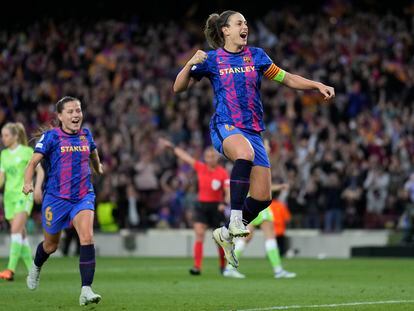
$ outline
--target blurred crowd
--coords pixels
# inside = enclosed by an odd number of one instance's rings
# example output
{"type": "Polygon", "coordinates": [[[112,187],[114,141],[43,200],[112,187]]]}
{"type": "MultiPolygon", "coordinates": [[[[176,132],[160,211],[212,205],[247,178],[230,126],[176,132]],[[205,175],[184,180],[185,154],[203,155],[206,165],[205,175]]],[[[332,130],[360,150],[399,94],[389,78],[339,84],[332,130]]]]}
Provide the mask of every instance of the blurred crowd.
{"type": "MultiPolygon", "coordinates": [[[[414,13],[408,9],[398,15],[391,13],[383,14],[353,11],[349,5],[333,1],[317,13],[306,14],[286,9],[270,12],[262,18],[250,20],[248,12],[242,12],[249,21],[249,44],[262,47],[278,66],[290,72],[321,81],[336,88],[336,100],[325,104],[316,92],[297,92],[270,81],[262,81],[262,92],[267,130],[262,136],[269,140],[273,182],[289,182],[288,205],[293,215],[292,228],[317,228],[329,232],[339,231],[345,228],[400,228],[411,230],[414,190],[413,158],[414,146],[414,13]]],[[[212,90],[207,78],[198,83],[188,92],[176,95],[172,91],[172,84],[179,70],[197,49],[207,49],[202,31],[202,23],[189,20],[179,24],[174,22],[142,24],[138,18],[127,21],[78,21],[72,20],[38,22],[23,30],[0,30],[0,124],[13,120],[23,122],[31,134],[41,126],[50,124],[54,117],[54,103],[62,96],[69,95],[81,98],[86,126],[91,128],[107,173],[101,178],[95,178],[98,210],[97,214],[102,230],[115,231],[120,228],[191,227],[191,214],[197,203],[195,175],[191,167],[180,162],[168,151],[160,149],[157,143],[158,136],[167,137],[199,159],[210,142],[208,124],[212,112],[212,90]]],[[[38,222],[39,207],[32,216],[38,222]]],[[[223,162],[230,170],[231,163],[223,162]]]]}

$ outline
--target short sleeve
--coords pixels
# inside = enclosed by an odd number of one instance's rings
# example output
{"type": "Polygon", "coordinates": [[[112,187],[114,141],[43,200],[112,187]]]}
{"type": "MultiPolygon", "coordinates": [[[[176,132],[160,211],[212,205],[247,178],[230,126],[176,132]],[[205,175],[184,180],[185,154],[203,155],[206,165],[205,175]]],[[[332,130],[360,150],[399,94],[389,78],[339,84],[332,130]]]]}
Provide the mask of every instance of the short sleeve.
{"type": "Polygon", "coordinates": [[[53,142],[52,131],[48,131],[43,134],[42,135],[37,143],[36,143],[34,151],[36,153],[40,153],[44,155],[45,156],[49,154],[51,150],[51,147],[53,142]]]}
{"type": "Polygon", "coordinates": [[[259,67],[262,72],[265,72],[273,63],[273,61],[271,59],[263,49],[258,48],[256,63],[259,64],[259,67]]]}
{"type": "Polygon", "coordinates": [[[89,129],[85,128],[84,131],[86,137],[89,143],[90,150],[91,152],[97,148],[92,135],[91,131],[89,129]]]}
{"type": "Polygon", "coordinates": [[[190,76],[197,80],[198,81],[202,79],[203,77],[207,76],[209,72],[208,67],[208,60],[207,60],[202,63],[194,65],[192,67],[190,71],[190,76]]]}

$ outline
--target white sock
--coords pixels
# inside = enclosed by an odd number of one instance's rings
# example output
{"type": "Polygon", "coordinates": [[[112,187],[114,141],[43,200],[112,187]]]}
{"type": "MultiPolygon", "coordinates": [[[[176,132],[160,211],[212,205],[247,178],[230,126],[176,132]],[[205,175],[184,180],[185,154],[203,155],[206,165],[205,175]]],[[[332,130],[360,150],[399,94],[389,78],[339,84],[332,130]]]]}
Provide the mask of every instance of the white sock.
{"type": "Polygon", "coordinates": [[[19,244],[23,244],[23,237],[21,233],[12,233],[11,236],[11,242],[15,242],[19,244]]]}
{"type": "Polygon", "coordinates": [[[221,229],[221,234],[224,239],[228,241],[232,240],[231,239],[228,229],[224,226],[222,226],[221,229]]]}
{"type": "Polygon", "coordinates": [[[235,252],[239,253],[241,255],[246,247],[247,243],[246,243],[245,239],[241,238],[237,239],[236,238],[235,247],[235,252]]]}
{"type": "Polygon", "coordinates": [[[22,244],[28,246],[30,246],[29,241],[27,237],[27,236],[22,239],[22,244]]]}
{"type": "Polygon", "coordinates": [[[241,219],[243,219],[242,210],[236,210],[232,209],[231,211],[230,218],[230,222],[233,222],[234,218],[237,217],[241,219]]]}

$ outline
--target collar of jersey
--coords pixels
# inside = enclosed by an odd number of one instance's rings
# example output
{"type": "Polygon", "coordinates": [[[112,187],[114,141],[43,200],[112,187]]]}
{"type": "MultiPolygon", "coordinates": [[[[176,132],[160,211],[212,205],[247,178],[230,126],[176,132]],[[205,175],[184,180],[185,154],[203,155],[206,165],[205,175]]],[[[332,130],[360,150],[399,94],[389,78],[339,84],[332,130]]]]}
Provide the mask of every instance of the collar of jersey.
{"type": "Polygon", "coordinates": [[[81,130],[81,128],[78,132],[74,133],[69,133],[65,131],[64,131],[62,127],[59,127],[59,129],[62,133],[66,135],[73,136],[79,135],[79,134],[81,130]]]}
{"type": "Polygon", "coordinates": [[[222,46],[222,50],[226,52],[227,53],[236,55],[237,54],[243,53],[245,51],[246,45],[241,51],[237,52],[231,52],[227,50],[223,47],[222,46]]]}
{"type": "Polygon", "coordinates": [[[11,148],[8,149],[11,154],[12,152],[12,154],[16,152],[16,151],[20,149],[21,145],[22,144],[18,144],[18,146],[14,149],[9,149],[11,148]]]}

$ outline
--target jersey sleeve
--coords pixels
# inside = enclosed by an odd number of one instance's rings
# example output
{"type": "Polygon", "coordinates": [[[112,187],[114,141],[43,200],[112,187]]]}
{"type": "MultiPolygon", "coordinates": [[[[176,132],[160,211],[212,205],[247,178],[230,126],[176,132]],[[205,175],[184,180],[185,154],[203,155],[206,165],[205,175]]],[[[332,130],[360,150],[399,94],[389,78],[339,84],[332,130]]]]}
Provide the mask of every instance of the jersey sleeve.
{"type": "Polygon", "coordinates": [[[261,49],[260,48],[258,55],[259,53],[259,62],[264,75],[264,76],[270,80],[273,80],[278,82],[282,82],[285,76],[286,72],[282,69],[273,63],[273,62],[266,52],[261,49]]]}
{"type": "Polygon", "coordinates": [[[198,173],[201,169],[203,165],[204,164],[200,161],[196,160],[194,163],[194,167],[193,165],[194,170],[198,173]]]}
{"type": "Polygon", "coordinates": [[[190,71],[190,76],[198,81],[209,74],[208,58],[207,60],[199,64],[193,65],[190,71]]]}
{"type": "Polygon", "coordinates": [[[85,128],[84,131],[86,137],[89,143],[90,150],[91,152],[97,148],[92,135],[91,131],[89,129],[85,128]]]}
{"type": "Polygon", "coordinates": [[[47,131],[42,135],[37,143],[36,143],[34,151],[36,153],[40,153],[44,155],[45,156],[49,154],[51,150],[51,147],[53,143],[53,136],[51,131],[47,131]]]}

